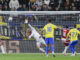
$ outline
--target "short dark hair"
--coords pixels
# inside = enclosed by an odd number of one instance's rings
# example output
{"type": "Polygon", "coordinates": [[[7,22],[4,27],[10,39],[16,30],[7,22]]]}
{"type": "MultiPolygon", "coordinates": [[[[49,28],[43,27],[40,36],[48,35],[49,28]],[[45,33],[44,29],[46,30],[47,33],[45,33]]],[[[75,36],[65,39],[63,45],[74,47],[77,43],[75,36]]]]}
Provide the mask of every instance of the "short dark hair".
{"type": "Polygon", "coordinates": [[[74,28],[76,28],[76,25],[74,25],[74,28]]]}
{"type": "Polygon", "coordinates": [[[69,28],[68,25],[65,25],[65,28],[69,28]]]}
{"type": "Polygon", "coordinates": [[[47,21],[50,23],[53,21],[50,19],[47,21]]]}

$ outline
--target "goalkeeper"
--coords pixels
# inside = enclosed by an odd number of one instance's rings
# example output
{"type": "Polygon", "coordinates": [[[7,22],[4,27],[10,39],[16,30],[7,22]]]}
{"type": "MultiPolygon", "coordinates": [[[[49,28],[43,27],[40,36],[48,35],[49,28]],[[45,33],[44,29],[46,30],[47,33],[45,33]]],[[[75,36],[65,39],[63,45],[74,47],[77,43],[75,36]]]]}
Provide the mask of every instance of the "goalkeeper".
{"type": "MultiPolygon", "coordinates": [[[[33,38],[36,39],[36,44],[38,49],[45,54],[46,54],[45,50],[44,49],[40,47],[41,43],[45,45],[46,46],[47,46],[44,40],[40,34],[36,31],[36,29],[29,24],[27,25],[29,26],[31,30],[31,34],[28,36],[30,40],[31,37],[35,37],[33,38]]],[[[26,20],[25,23],[28,23],[28,20],[26,20]]]]}

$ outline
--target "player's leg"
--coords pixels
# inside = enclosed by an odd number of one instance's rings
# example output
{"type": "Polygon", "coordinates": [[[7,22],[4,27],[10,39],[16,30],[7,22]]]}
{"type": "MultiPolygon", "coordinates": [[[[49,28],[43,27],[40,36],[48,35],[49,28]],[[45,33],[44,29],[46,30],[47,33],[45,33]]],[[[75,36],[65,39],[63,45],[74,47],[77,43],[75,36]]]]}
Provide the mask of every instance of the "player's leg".
{"type": "Polygon", "coordinates": [[[52,53],[55,58],[54,49],[55,51],[54,44],[54,39],[53,38],[49,38],[49,41],[51,45],[52,49],[52,53]]]}
{"type": "Polygon", "coordinates": [[[36,44],[38,49],[42,52],[43,52],[44,54],[45,50],[39,46],[41,45],[40,42],[37,42],[36,44]]]}
{"type": "Polygon", "coordinates": [[[65,46],[65,48],[63,52],[64,55],[66,55],[66,52],[68,48],[68,46],[65,46]]]}
{"type": "Polygon", "coordinates": [[[77,45],[78,41],[78,40],[74,42],[73,47],[73,54],[75,54],[75,46],[77,45]]]}
{"type": "Polygon", "coordinates": [[[48,46],[49,42],[49,38],[46,38],[46,45],[47,43],[46,49],[46,53],[48,57],[48,53],[49,47],[48,46]]]}
{"type": "Polygon", "coordinates": [[[63,44],[64,44],[65,48],[62,53],[63,54],[65,54],[66,47],[65,42],[66,42],[66,38],[63,38],[61,39],[63,44]]]}
{"type": "Polygon", "coordinates": [[[0,39],[0,48],[2,52],[2,54],[5,54],[4,48],[2,44],[2,41],[0,39]]]}
{"type": "Polygon", "coordinates": [[[69,46],[70,40],[66,40],[65,44],[64,42],[65,48],[63,52],[64,55],[66,55],[66,51],[68,50],[69,46]]]}
{"type": "Polygon", "coordinates": [[[72,56],[75,56],[74,50],[74,46],[72,45],[70,45],[70,49],[72,53],[71,57],[72,56]]]}
{"type": "MultiPolygon", "coordinates": [[[[41,44],[43,44],[46,48],[47,46],[47,45],[44,40],[45,39],[41,38],[40,39],[41,44]]],[[[43,53],[46,54],[46,51],[43,53]]]]}
{"type": "Polygon", "coordinates": [[[40,37],[40,43],[42,43],[46,48],[47,46],[47,45],[42,37],[41,39],[40,37]]]}
{"type": "Polygon", "coordinates": [[[77,39],[77,41],[73,41],[70,45],[70,49],[72,52],[72,56],[75,56],[75,45],[77,45],[78,41],[77,39]]]}

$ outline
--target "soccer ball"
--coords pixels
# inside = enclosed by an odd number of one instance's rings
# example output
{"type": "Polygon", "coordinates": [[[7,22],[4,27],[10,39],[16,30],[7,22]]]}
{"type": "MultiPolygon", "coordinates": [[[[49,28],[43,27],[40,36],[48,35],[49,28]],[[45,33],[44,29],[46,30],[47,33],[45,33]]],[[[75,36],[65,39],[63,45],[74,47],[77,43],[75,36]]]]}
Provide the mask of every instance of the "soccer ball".
{"type": "Polygon", "coordinates": [[[11,21],[14,19],[11,17],[9,17],[8,20],[11,21]]]}
{"type": "Polygon", "coordinates": [[[25,19],[25,23],[28,23],[28,21],[29,20],[25,19]]]}

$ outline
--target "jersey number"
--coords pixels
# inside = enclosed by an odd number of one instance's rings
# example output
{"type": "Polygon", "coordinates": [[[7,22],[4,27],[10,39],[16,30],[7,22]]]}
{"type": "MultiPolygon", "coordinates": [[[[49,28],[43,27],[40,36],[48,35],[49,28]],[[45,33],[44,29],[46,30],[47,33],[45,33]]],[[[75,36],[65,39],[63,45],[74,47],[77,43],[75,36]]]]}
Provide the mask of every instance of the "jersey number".
{"type": "Polygon", "coordinates": [[[72,37],[76,37],[77,36],[77,32],[72,32],[72,37]]]}
{"type": "Polygon", "coordinates": [[[51,32],[51,27],[47,27],[47,31],[50,32],[51,32]]]}

